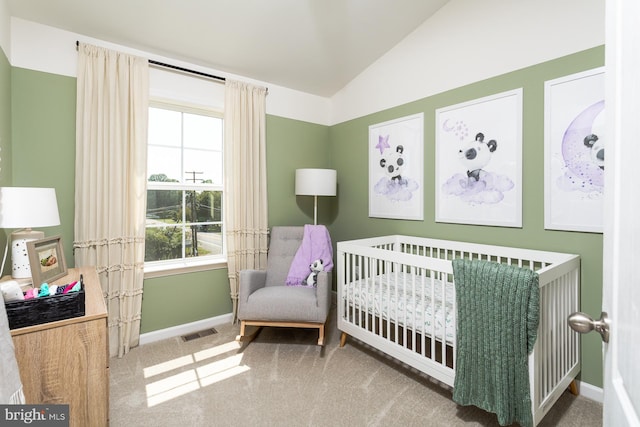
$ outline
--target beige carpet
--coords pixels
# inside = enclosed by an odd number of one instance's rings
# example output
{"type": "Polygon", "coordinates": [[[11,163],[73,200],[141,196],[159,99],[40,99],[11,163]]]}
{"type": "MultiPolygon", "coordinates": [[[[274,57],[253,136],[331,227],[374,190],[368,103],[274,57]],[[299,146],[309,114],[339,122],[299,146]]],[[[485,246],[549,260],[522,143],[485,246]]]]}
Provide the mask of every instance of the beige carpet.
{"type": "MultiPolygon", "coordinates": [[[[238,325],[226,325],[216,328],[219,333],[187,342],[174,338],[136,348],[121,359],[110,359],[110,426],[486,426],[498,426],[496,417],[475,407],[461,407],[451,400],[451,391],[441,384],[353,339],[349,339],[345,348],[339,348],[339,333],[335,326],[335,311],[331,312],[326,346],[322,349],[316,345],[317,335],[314,331],[279,328],[264,328],[253,342],[241,348],[234,340],[239,331],[238,325]]],[[[586,427],[602,425],[602,406],[587,399],[565,392],[539,426],[574,426],[586,427]]]]}

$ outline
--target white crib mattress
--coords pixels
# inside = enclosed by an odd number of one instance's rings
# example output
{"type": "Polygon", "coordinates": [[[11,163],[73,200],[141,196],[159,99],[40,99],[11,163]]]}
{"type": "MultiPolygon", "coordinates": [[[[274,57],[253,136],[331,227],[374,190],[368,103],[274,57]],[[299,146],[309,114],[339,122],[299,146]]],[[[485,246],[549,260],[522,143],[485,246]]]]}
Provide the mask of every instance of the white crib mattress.
{"type": "Polygon", "coordinates": [[[455,311],[454,307],[455,295],[454,284],[450,282],[445,282],[444,286],[441,280],[424,277],[403,272],[378,275],[373,278],[362,279],[346,284],[343,290],[343,296],[348,303],[347,310],[360,310],[392,322],[430,337],[434,337],[434,324],[436,339],[442,341],[443,331],[446,338],[446,342],[452,346],[455,342],[455,311]],[[444,311],[442,298],[443,288],[445,295],[444,311]]]}

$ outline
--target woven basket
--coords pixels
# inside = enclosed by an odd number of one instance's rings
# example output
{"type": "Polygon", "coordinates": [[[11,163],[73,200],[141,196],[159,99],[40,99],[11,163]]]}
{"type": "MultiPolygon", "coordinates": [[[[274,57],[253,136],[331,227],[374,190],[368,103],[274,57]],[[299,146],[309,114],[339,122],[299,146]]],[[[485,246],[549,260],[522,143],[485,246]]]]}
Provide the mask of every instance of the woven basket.
{"type": "Polygon", "coordinates": [[[83,285],[79,291],[63,294],[11,302],[5,304],[10,329],[14,329],[66,319],[82,316],[85,314],[85,290],[83,285]]]}

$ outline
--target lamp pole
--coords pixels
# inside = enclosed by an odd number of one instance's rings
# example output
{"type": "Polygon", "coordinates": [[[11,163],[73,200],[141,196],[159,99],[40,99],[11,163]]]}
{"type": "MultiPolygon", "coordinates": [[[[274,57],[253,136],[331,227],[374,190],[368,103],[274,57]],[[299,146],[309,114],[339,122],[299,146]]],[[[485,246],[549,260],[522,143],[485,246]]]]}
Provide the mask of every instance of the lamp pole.
{"type": "Polygon", "coordinates": [[[316,195],[314,195],[314,225],[317,225],[317,200],[318,196],[316,195]]]}

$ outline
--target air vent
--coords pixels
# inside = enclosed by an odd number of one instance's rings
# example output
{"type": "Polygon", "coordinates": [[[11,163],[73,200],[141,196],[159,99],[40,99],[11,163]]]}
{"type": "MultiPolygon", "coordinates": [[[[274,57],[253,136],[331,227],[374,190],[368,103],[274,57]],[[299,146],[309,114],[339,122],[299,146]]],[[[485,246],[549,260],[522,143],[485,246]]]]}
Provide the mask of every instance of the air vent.
{"type": "Polygon", "coordinates": [[[203,337],[212,335],[217,333],[217,330],[213,328],[209,328],[204,330],[203,330],[193,333],[181,336],[182,341],[185,342],[191,341],[195,339],[203,337]]]}

